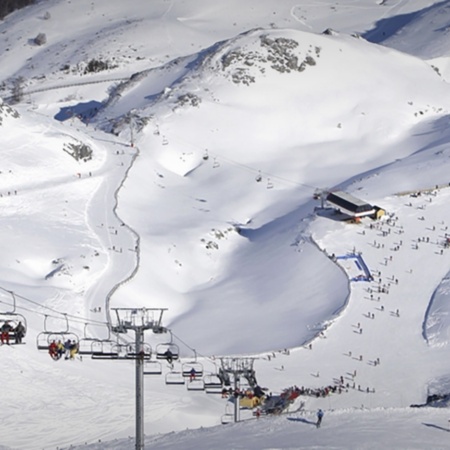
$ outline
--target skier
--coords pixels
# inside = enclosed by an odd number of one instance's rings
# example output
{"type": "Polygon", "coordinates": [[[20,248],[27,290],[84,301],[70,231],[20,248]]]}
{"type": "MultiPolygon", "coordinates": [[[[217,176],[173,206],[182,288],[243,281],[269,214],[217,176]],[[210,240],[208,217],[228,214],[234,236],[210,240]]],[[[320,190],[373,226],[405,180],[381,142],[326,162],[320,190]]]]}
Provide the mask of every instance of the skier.
{"type": "Polygon", "coordinates": [[[316,427],[319,428],[320,428],[323,416],[324,416],[324,413],[322,409],[319,409],[317,413],[317,418],[316,427]]]}
{"type": "Polygon", "coordinates": [[[70,344],[69,349],[69,357],[70,359],[74,359],[79,350],[79,348],[78,344],[75,340],[70,344]]]}
{"type": "Polygon", "coordinates": [[[13,331],[14,331],[15,343],[17,344],[21,344],[22,342],[22,340],[25,335],[25,328],[23,324],[19,320],[19,322],[13,331]]]}
{"type": "Polygon", "coordinates": [[[11,325],[7,320],[2,326],[0,332],[1,330],[1,337],[0,335],[1,340],[1,344],[3,344],[5,343],[9,345],[9,334],[12,330],[13,332],[13,327],[11,325]]]}
{"type": "Polygon", "coordinates": [[[196,376],[196,372],[194,367],[192,367],[190,371],[190,381],[191,383],[194,379],[195,381],[196,376]]]}
{"type": "Polygon", "coordinates": [[[55,341],[53,340],[50,344],[48,348],[49,355],[50,355],[52,359],[56,360],[60,358],[59,357],[57,351],[57,345],[55,341]]]}
{"type": "Polygon", "coordinates": [[[165,357],[169,364],[171,364],[173,360],[173,354],[169,348],[164,352],[164,357],[165,357]]]}

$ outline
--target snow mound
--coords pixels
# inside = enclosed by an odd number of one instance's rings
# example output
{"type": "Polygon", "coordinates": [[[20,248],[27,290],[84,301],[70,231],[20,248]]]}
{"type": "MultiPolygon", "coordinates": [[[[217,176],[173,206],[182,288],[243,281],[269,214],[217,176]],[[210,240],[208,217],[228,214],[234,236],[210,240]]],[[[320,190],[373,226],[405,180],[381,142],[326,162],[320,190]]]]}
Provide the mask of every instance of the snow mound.
{"type": "Polygon", "coordinates": [[[424,322],[424,336],[430,346],[447,346],[450,339],[450,305],[450,274],[449,272],[436,289],[432,297],[424,322]]]}

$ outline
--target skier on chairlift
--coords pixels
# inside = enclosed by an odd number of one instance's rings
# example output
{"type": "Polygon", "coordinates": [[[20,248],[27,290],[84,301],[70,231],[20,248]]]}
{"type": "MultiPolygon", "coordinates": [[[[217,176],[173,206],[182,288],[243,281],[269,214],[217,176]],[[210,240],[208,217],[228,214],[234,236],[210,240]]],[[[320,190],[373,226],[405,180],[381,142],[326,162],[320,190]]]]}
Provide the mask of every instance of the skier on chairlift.
{"type": "Polygon", "coordinates": [[[164,355],[169,364],[171,364],[173,361],[173,354],[170,349],[169,347],[164,353],[164,355]]]}
{"type": "Polygon", "coordinates": [[[11,325],[7,320],[2,326],[0,332],[1,330],[0,341],[1,339],[1,344],[4,344],[5,343],[9,345],[9,334],[12,330],[13,332],[13,327],[11,325]]]}
{"type": "Polygon", "coordinates": [[[22,342],[22,340],[25,335],[25,328],[21,321],[19,321],[19,322],[13,331],[14,331],[15,343],[17,344],[21,344],[22,342]]]}

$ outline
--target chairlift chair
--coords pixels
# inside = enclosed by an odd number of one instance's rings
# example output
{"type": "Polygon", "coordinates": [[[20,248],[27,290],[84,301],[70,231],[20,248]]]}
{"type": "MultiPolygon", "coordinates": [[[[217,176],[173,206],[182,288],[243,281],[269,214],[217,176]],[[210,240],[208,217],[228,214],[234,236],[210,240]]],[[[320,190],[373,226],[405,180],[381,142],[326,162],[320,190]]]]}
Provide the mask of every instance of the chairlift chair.
{"type": "Polygon", "coordinates": [[[182,364],[182,372],[184,377],[190,377],[191,375],[192,370],[195,370],[195,377],[202,377],[203,375],[203,366],[201,363],[194,361],[190,362],[187,362],[182,364]]]}
{"type": "Polygon", "coordinates": [[[152,352],[151,346],[147,343],[143,343],[142,348],[140,352],[137,352],[136,346],[135,342],[127,345],[126,352],[126,358],[131,359],[141,359],[150,360],[152,352]]]}
{"type": "Polygon", "coordinates": [[[216,374],[206,374],[203,379],[203,383],[205,392],[208,393],[221,393],[223,388],[223,384],[221,378],[216,374]]]}
{"type": "Polygon", "coordinates": [[[184,378],[182,372],[178,371],[171,371],[167,373],[165,377],[165,381],[166,385],[184,385],[185,383],[185,376],[184,378]]]}
{"type": "Polygon", "coordinates": [[[8,335],[11,344],[17,344],[15,337],[14,330],[20,322],[23,326],[23,334],[22,338],[26,336],[27,328],[27,324],[26,320],[24,316],[16,312],[16,299],[13,291],[9,291],[12,297],[13,302],[12,306],[12,310],[7,312],[0,312],[0,330],[5,323],[9,323],[12,328],[8,335]]]}
{"type": "Polygon", "coordinates": [[[37,349],[40,350],[48,351],[50,345],[54,340],[56,343],[60,340],[63,344],[69,340],[79,345],[79,341],[78,337],[75,333],[69,332],[48,332],[44,331],[37,335],[37,349]]]}
{"type": "Polygon", "coordinates": [[[94,343],[97,342],[93,339],[83,339],[85,338],[81,339],[79,343],[78,354],[83,355],[91,355],[95,352],[94,347],[94,343]]]}
{"type": "Polygon", "coordinates": [[[37,350],[43,350],[48,351],[50,344],[54,341],[56,342],[61,341],[63,344],[69,340],[79,345],[79,337],[74,333],[69,331],[69,324],[66,313],[64,315],[66,325],[64,329],[55,331],[51,331],[47,329],[47,320],[48,316],[46,314],[44,321],[44,331],[38,334],[36,339],[37,343],[37,350]]]}
{"type": "Polygon", "coordinates": [[[119,357],[122,353],[122,345],[111,341],[98,341],[97,343],[93,343],[92,346],[93,351],[90,357],[95,360],[104,360],[115,359],[113,360],[119,359],[119,357]]]}
{"type": "Polygon", "coordinates": [[[158,361],[153,361],[149,360],[151,361],[146,361],[144,365],[144,375],[161,375],[162,373],[162,364],[158,361]]]}
{"type": "Polygon", "coordinates": [[[178,360],[179,358],[179,346],[171,342],[169,343],[161,343],[156,346],[156,358],[159,359],[166,359],[164,360],[170,359],[168,353],[166,352],[170,351],[172,360],[178,360]]]}

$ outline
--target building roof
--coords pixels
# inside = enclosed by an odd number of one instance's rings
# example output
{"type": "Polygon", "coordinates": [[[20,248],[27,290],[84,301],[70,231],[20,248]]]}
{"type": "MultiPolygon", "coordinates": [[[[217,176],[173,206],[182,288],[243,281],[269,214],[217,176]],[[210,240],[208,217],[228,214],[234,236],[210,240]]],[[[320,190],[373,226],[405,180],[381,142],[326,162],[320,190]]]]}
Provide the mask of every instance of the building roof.
{"type": "Polygon", "coordinates": [[[374,207],[370,204],[355,197],[345,192],[341,191],[329,192],[326,201],[336,206],[344,213],[356,217],[360,216],[369,215],[375,212],[374,207]]]}

